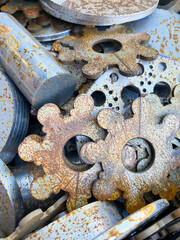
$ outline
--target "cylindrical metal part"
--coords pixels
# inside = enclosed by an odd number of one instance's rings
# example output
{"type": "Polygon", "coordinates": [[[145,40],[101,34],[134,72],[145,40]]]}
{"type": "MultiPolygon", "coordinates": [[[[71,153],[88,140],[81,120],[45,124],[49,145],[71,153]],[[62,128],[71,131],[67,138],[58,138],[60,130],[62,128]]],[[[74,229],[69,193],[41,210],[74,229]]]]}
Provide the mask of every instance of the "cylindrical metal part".
{"type": "Polygon", "coordinates": [[[33,198],[30,191],[30,186],[34,179],[44,176],[44,172],[42,167],[38,167],[31,163],[26,163],[20,164],[14,167],[8,168],[6,164],[0,159],[0,231],[3,232],[6,236],[12,233],[19,222],[25,215],[38,208],[45,210],[49,207],[62,196],[62,192],[57,195],[53,194],[51,197],[44,201],[40,201],[33,198]]]}
{"type": "Polygon", "coordinates": [[[17,225],[17,223],[21,220],[24,215],[24,209],[22,201],[21,193],[15,178],[13,174],[2,160],[0,160],[0,231],[4,233],[6,236],[12,233],[17,225]]]}
{"type": "Polygon", "coordinates": [[[48,199],[44,200],[38,200],[32,197],[30,189],[31,185],[32,182],[39,177],[43,177],[44,173],[42,166],[37,166],[33,164],[35,163],[26,163],[22,161],[18,156],[16,159],[15,157],[15,163],[18,162],[18,164],[14,167],[7,166],[10,168],[10,169],[15,178],[20,190],[21,190],[21,194],[23,202],[25,215],[38,208],[40,208],[44,211],[62,196],[62,191],[58,194],[52,194],[48,199]]]}
{"type": "Polygon", "coordinates": [[[62,65],[58,64],[56,61],[36,39],[32,37],[30,33],[13,17],[5,13],[0,13],[0,62],[7,73],[18,87],[30,103],[37,109],[38,109],[46,103],[54,103],[60,105],[66,102],[72,95],[74,91],[76,83],[74,78],[68,71],[64,69],[62,65]]]}
{"type": "Polygon", "coordinates": [[[5,73],[0,70],[0,156],[1,160],[7,164],[12,160],[17,153],[18,146],[22,141],[26,135],[29,121],[29,108],[27,102],[19,91],[7,76],[5,73]]]}

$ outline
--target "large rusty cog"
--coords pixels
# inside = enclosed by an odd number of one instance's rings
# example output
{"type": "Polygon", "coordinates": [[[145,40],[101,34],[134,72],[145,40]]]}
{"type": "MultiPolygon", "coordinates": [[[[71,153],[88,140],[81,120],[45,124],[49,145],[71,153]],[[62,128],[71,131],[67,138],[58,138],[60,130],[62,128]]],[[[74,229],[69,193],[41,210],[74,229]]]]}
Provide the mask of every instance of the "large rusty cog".
{"type": "MultiPolygon", "coordinates": [[[[173,92],[173,96],[170,100],[170,103],[164,106],[162,106],[160,99],[157,95],[153,94],[149,94],[144,98],[147,98],[150,102],[152,111],[150,115],[156,123],[160,123],[165,116],[169,114],[175,114],[180,120],[180,84],[176,85],[172,92],[173,92]]],[[[145,148],[145,142],[142,142],[143,140],[141,139],[142,144],[140,141],[135,140],[137,141],[133,143],[129,142],[129,145],[126,146],[127,153],[125,152],[124,152],[129,160],[125,163],[129,169],[137,168],[137,173],[140,169],[144,168],[150,159],[151,155],[150,153],[147,154],[148,147],[146,146],[145,148]]],[[[172,140],[172,144],[173,144],[175,149],[180,148],[180,129],[179,129],[176,134],[175,139],[172,140]]],[[[179,157],[178,155],[177,153],[177,157],[179,157]]]]}
{"type": "Polygon", "coordinates": [[[77,135],[82,135],[87,136],[94,141],[104,137],[104,130],[98,126],[96,118],[91,116],[91,112],[94,106],[93,98],[83,94],[76,98],[74,105],[74,109],[70,111],[70,116],[65,118],[61,117],[59,108],[53,104],[45,104],[38,112],[37,116],[39,121],[43,126],[43,132],[47,134],[42,138],[36,135],[31,135],[25,138],[25,140],[20,144],[18,152],[20,157],[25,161],[29,162],[33,161],[37,166],[42,164],[45,174],[42,178],[39,178],[34,181],[31,186],[31,193],[34,198],[41,200],[47,199],[52,193],[57,194],[61,189],[69,193],[69,197],[67,201],[67,210],[71,211],[88,203],[88,200],[91,196],[91,190],[93,182],[96,179],[101,168],[99,164],[89,165],[85,164],[81,166],[73,165],[66,157],[63,149],[68,140],[77,135]]]}
{"type": "Polygon", "coordinates": [[[88,163],[94,163],[101,162],[104,172],[100,173],[99,178],[93,185],[93,195],[100,200],[114,200],[118,198],[123,191],[123,196],[126,200],[126,208],[129,213],[131,213],[139,209],[145,205],[145,201],[143,197],[144,193],[152,191],[154,195],[160,195],[160,197],[169,200],[173,199],[177,192],[177,188],[175,184],[167,179],[169,171],[178,167],[180,164],[178,159],[180,155],[180,151],[175,153],[173,150],[171,141],[174,137],[180,126],[180,119],[175,115],[171,114],[166,116],[161,123],[157,124],[151,116],[151,114],[153,109],[149,100],[142,97],[137,99],[133,102],[132,109],[134,114],[133,118],[124,120],[124,117],[120,114],[109,109],[101,110],[98,115],[98,121],[100,126],[108,131],[108,134],[105,140],[100,140],[96,143],[86,143],[81,149],[81,158],[88,163]],[[123,163],[122,155],[123,149],[129,141],[137,138],[141,138],[147,141],[152,148],[153,156],[153,162],[145,171],[136,173],[128,170],[123,163]]]}
{"type": "Polygon", "coordinates": [[[59,51],[59,60],[63,63],[69,63],[75,61],[84,61],[88,63],[83,66],[82,70],[86,77],[94,79],[98,78],[102,73],[110,67],[118,67],[120,71],[128,75],[137,75],[140,70],[140,66],[136,62],[136,58],[141,56],[146,59],[154,59],[158,56],[158,51],[150,47],[141,44],[148,43],[150,37],[147,33],[143,33],[131,34],[124,33],[126,29],[121,26],[114,26],[104,31],[100,31],[96,28],[83,28],[83,36],[79,37],[71,36],[64,37],[64,38],[55,42],[52,47],[55,51],[59,51]],[[116,42],[119,47],[116,52],[112,53],[103,54],[93,50],[93,46],[98,43],[105,42],[109,41],[116,42]]]}

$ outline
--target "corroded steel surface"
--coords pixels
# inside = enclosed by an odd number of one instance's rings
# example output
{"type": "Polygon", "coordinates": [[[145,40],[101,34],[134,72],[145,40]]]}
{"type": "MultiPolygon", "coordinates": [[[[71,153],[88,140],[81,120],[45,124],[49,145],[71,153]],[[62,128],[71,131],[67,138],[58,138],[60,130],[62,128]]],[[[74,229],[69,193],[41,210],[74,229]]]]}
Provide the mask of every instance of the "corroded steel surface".
{"type": "Polygon", "coordinates": [[[52,55],[44,48],[42,46],[37,40],[33,38],[31,34],[24,28],[19,24],[17,20],[10,15],[4,13],[0,13],[0,61],[2,66],[11,78],[11,79],[17,86],[30,103],[37,109],[38,109],[46,103],[52,102],[50,103],[62,104],[66,102],[72,95],[75,88],[75,81],[72,75],[65,69],[53,59],[52,55]]]}
{"type": "Polygon", "coordinates": [[[87,78],[83,75],[82,70],[81,70],[84,64],[78,63],[80,64],[76,63],[72,63],[70,64],[65,64],[63,65],[74,77],[76,81],[76,86],[75,91],[77,91],[81,88],[82,84],[87,82],[87,78]]]}
{"type": "Polygon", "coordinates": [[[6,165],[5,163],[0,160],[0,230],[6,235],[8,235],[13,232],[16,226],[16,225],[21,219],[23,217],[24,211],[21,194],[20,191],[19,187],[12,173],[6,165]]]}
{"type": "Polygon", "coordinates": [[[175,60],[180,60],[180,55],[179,51],[180,47],[179,33],[180,29],[180,18],[179,14],[178,14],[160,9],[156,9],[156,11],[152,14],[146,18],[145,18],[140,21],[136,21],[128,23],[125,24],[126,27],[133,30],[133,33],[144,32],[148,33],[151,37],[149,42],[150,46],[152,46],[159,51],[159,53],[169,57],[175,60]]]}
{"type": "Polygon", "coordinates": [[[27,103],[19,91],[14,85],[4,72],[0,71],[0,156],[1,160],[5,162],[6,164],[10,163],[17,153],[18,146],[23,139],[26,135],[28,126],[29,118],[29,111],[27,103]]]}
{"type": "Polygon", "coordinates": [[[170,11],[170,12],[174,12],[178,13],[180,9],[180,0],[171,0],[169,3],[161,5],[158,6],[158,8],[170,11]]]}
{"type": "MultiPolygon", "coordinates": [[[[143,231],[136,235],[135,234],[135,239],[138,240],[140,240],[151,237],[152,238],[157,237],[157,233],[159,233],[159,238],[162,236],[161,233],[162,232],[164,238],[166,233],[167,235],[171,232],[174,232],[180,228],[180,224],[175,225],[175,222],[179,223],[178,222],[174,220],[177,220],[180,218],[180,208],[178,209],[177,209],[161,219],[154,224],[143,231]],[[153,235],[156,234],[154,237],[151,235],[153,235]],[[174,226],[172,223],[174,221],[174,226]],[[167,227],[167,232],[166,229],[166,225],[167,227]],[[167,226],[168,224],[169,226],[169,227],[167,226]]],[[[167,238],[168,240],[168,235],[167,238]]],[[[169,238],[170,240],[170,237],[169,238]]]]}
{"type": "Polygon", "coordinates": [[[21,192],[22,199],[23,201],[25,215],[37,208],[42,208],[40,209],[45,210],[50,206],[55,203],[55,201],[61,197],[63,193],[61,192],[58,194],[54,194],[49,198],[46,200],[40,201],[32,197],[30,189],[32,182],[39,177],[43,177],[44,173],[42,166],[38,167],[32,163],[27,163],[23,162],[20,158],[18,159],[14,159],[14,163],[15,163],[19,160],[20,163],[13,167],[9,165],[9,168],[14,176],[18,186],[21,192]]]}
{"type": "Polygon", "coordinates": [[[134,114],[133,118],[125,120],[122,115],[109,109],[101,110],[98,116],[98,124],[109,132],[105,140],[100,140],[96,143],[86,143],[81,149],[81,158],[88,163],[94,163],[101,162],[104,170],[104,172],[100,173],[100,179],[95,182],[93,186],[93,193],[96,198],[100,200],[115,200],[121,195],[121,191],[124,191],[123,196],[126,200],[126,209],[131,213],[144,206],[145,202],[142,195],[147,192],[152,191],[155,195],[159,194],[161,198],[165,198],[169,200],[173,199],[176,194],[177,189],[176,185],[167,179],[170,170],[178,167],[179,163],[177,159],[180,155],[179,151],[173,151],[171,142],[179,128],[179,118],[174,115],[168,115],[163,119],[162,123],[158,124],[150,117],[153,109],[148,99],[142,97],[137,99],[133,102],[132,109],[134,114]],[[122,152],[124,145],[128,143],[128,141],[135,138],[142,138],[149,142],[152,147],[153,157],[151,166],[145,171],[139,173],[135,173],[127,170],[122,161],[122,152]]]}
{"type": "Polygon", "coordinates": [[[26,138],[19,147],[19,156],[25,161],[34,161],[36,165],[42,165],[45,172],[44,177],[36,179],[31,186],[31,192],[34,197],[42,200],[48,198],[53,192],[57,194],[62,189],[65,191],[69,192],[69,197],[67,201],[67,207],[68,211],[71,211],[86,204],[87,204],[87,199],[91,197],[91,189],[93,182],[97,177],[98,174],[101,169],[100,165],[97,164],[89,166],[85,164],[77,166],[71,163],[65,156],[63,148],[67,141],[73,137],[80,135],[88,136],[90,138],[95,141],[104,136],[104,130],[100,128],[96,122],[96,119],[90,115],[94,105],[92,98],[82,94],[76,98],[74,105],[74,109],[70,111],[70,116],[66,118],[61,117],[59,108],[53,104],[44,105],[38,112],[38,121],[44,126],[43,130],[46,134],[45,138],[43,139],[36,135],[32,135],[26,138]]]}
{"type": "Polygon", "coordinates": [[[146,46],[141,44],[149,42],[150,36],[145,33],[129,34],[124,34],[125,29],[121,26],[116,26],[111,28],[104,31],[99,31],[95,28],[83,28],[83,36],[79,37],[71,36],[66,37],[54,43],[53,49],[59,50],[59,60],[62,62],[73,62],[74,60],[79,61],[83,60],[89,62],[83,66],[82,70],[85,75],[90,78],[96,78],[100,76],[109,67],[116,66],[123,72],[129,75],[138,75],[140,68],[136,61],[136,57],[141,56],[147,59],[153,59],[157,57],[158,51],[152,48],[146,46]],[[108,41],[117,41],[122,47],[117,52],[106,54],[100,53],[93,50],[93,46],[97,43],[104,42],[108,41]]]}
{"type": "MultiPolygon", "coordinates": [[[[148,223],[148,221],[154,219],[159,214],[166,210],[167,206],[168,208],[168,203],[166,200],[162,199],[155,202],[144,207],[131,215],[127,217],[121,221],[115,226],[109,230],[98,237],[95,239],[100,240],[119,240],[123,239],[129,235],[129,234],[134,232],[138,227],[143,226],[143,225],[148,223]]],[[[145,238],[140,238],[143,239],[145,238]]]]}
{"type": "Polygon", "coordinates": [[[1,11],[11,14],[13,14],[18,11],[22,11],[27,18],[29,19],[33,19],[38,17],[40,12],[41,8],[40,4],[38,2],[30,1],[19,0],[13,1],[15,0],[11,0],[5,5],[1,7],[1,11]]]}
{"type": "Polygon", "coordinates": [[[8,239],[12,240],[16,240],[21,239],[27,236],[28,233],[30,233],[36,229],[41,227],[46,223],[54,218],[54,217],[65,209],[65,203],[67,199],[68,196],[66,195],[62,196],[57,202],[50,207],[44,212],[40,209],[37,209],[32,212],[24,217],[18,224],[18,225],[14,232],[9,236],[8,235],[8,239]]]}
{"type": "Polygon", "coordinates": [[[46,3],[48,9],[52,9],[50,14],[57,15],[55,16],[61,18],[64,20],[69,21],[74,23],[92,25],[109,25],[118,24],[135,20],[142,18],[152,13],[156,9],[158,2],[157,0],[153,0],[147,1],[143,0],[134,2],[133,0],[129,0],[123,1],[119,0],[113,1],[115,0],[108,0],[104,1],[100,0],[99,1],[77,0],[79,1],[73,0],[66,0],[64,1],[52,0],[41,1],[43,7],[46,3]]]}
{"type": "Polygon", "coordinates": [[[147,95],[146,98],[150,101],[152,110],[151,115],[151,117],[153,117],[155,122],[160,122],[164,116],[168,115],[169,114],[176,114],[180,119],[180,84],[178,84],[174,89],[174,95],[170,100],[170,104],[163,106],[162,105],[160,101],[159,97],[153,94],[154,95],[147,95]]]}
{"type": "Polygon", "coordinates": [[[89,240],[94,239],[100,234],[109,229],[119,222],[122,219],[121,214],[118,210],[118,206],[114,203],[102,202],[98,201],[78,209],[62,217],[45,227],[28,237],[27,240],[34,239],[55,239],[80,240],[78,239],[89,240]]]}
{"type": "MultiPolygon", "coordinates": [[[[79,95],[85,93],[87,93],[88,89],[93,85],[94,81],[95,80],[89,80],[85,83],[83,83],[78,91],[78,93],[79,95]]],[[[71,99],[60,107],[61,109],[66,111],[67,113],[71,112],[69,111],[72,110],[74,105],[75,97],[72,97],[71,99]]],[[[79,81],[78,82],[76,86],[76,89],[79,85],[80,87],[81,80],[79,81]]],[[[92,111],[93,112],[95,107],[95,105],[92,111]]],[[[78,73],[77,74],[78,76],[78,73]]]]}
{"type": "Polygon", "coordinates": [[[139,62],[143,67],[144,71],[141,75],[134,77],[128,77],[122,76],[119,72],[119,70],[114,68],[107,71],[96,80],[92,86],[91,85],[87,91],[86,89],[86,94],[90,96],[96,91],[99,91],[105,94],[106,99],[104,103],[100,106],[95,106],[92,113],[95,117],[102,108],[108,108],[113,109],[119,112],[124,114],[125,117],[129,117],[129,115],[132,115],[131,107],[132,101],[134,98],[138,97],[138,93],[139,91],[139,96],[143,96],[154,92],[154,89],[157,84],[161,82],[165,83],[170,88],[170,92],[168,96],[164,96],[168,98],[172,96],[172,92],[175,86],[179,83],[180,65],[177,61],[172,60],[165,57],[158,56],[158,58],[154,61],[148,61],[140,60],[139,62]],[[132,88],[127,97],[123,99],[123,90],[128,86],[132,88]],[[113,74],[118,77],[116,82],[112,81],[111,77],[113,74]],[[166,66],[166,69],[162,69],[158,68],[162,65],[166,66]],[[134,87],[138,88],[134,93],[133,91],[134,87]]]}

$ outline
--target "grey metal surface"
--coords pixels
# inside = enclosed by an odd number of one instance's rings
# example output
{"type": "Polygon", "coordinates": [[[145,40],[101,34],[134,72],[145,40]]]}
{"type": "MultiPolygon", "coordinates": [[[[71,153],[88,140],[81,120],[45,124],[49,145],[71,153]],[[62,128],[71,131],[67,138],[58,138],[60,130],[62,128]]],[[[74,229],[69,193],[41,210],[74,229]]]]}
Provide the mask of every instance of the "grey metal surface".
{"type": "Polygon", "coordinates": [[[179,37],[180,37],[179,33],[180,27],[180,15],[175,13],[160,9],[156,9],[153,14],[145,18],[138,21],[134,21],[130,23],[125,24],[125,25],[128,29],[132,29],[134,33],[141,32],[145,32],[151,35],[151,37],[149,43],[150,45],[159,51],[159,53],[175,60],[180,60],[180,53],[179,55],[180,44],[179,37]]]}
{"type": "Polygon", "coordinates": [[[17,161],[17,165],[14,167],[9,167],[11,171],[15,178],[21,192],[24,208],[24,213],[27,214],[34,210],[38,208],[40,208],[43,210],[45,210],[50,206],[58,199],[62,196],[62,192],[61,191],[58,195],[54,194],[49,198],[47,200],[41,201],[34,198],[31,194],[30,188],[31,184],[36,178],[41,177],[45,174],[44,173],[42,166],[38,167],[35,165],[31,163],[25,163],[20,159],[17,157],[15,160],[15,165],[17,161]]]}
{"type": "Polygon", "coordinates": [[[66,102],[71,96],[75,88],[76,83],[72,75],[59,64],[53,58],[37,40],[32,37],[28,31],[11,16],[5,13],[0,13],[0,42],[3,42],[0,46],[0,62],[7,73],[15,83],[22,92],[29,102],[38,109],[43,105],[48,102],[55,103],[60,105],[66,102]]]}
{"type": "Polygon", "coordinates": [[[128,236],[128,235],[134,231],[136,231],[137,228],[146,224],[151,220],[152,220],[165,210],[166,210],[169,205],[169,203],[164,199],[160,199],[162,200],[157,200],[157,201],[153,203],[148,205],[132,214],[121,221],[115,226],[109,230],[98,237],[97,236],[96,240],[107,240],[105,239],[112,240],[118,240],[123,239],[128,236]]]}
{"type": "Polygon", "coordinates": [[[28,214],[32,211],[39,208],[45,210],[57,201],[63,194],[62,192],[56,195],[54,193],[48,200],[42,201],[33,198],[31,194],[30,187],[33,180],[39,177],[42,177],[44,173],[42,167],[38,167],[31,163],[25,163],[18,159],[14,162],[18,164],[14,167],[8,166],[0,160],[0,229],[6,236],[13,232],[15,228],[24,215],[28,214]]]}
{"type": "Polygon", "coordinates": [[[10,162],[14,157],[17,153],[17,150],[19,145],[26,135],[29,121],[29,112],[28,105],[26,101],[19,91],[14,85],[4,72],[0,71],[0,156],[1,160],[5,162],[6,164],[10,162]]]}
{"type": "Polygon", "coordinates": [[[86,25],[91,25],[100,26],[104,25],[106,26],[115,24],[119,24],[139,19],[145,17],[153,12],[156,8],[159,2],[155,0],[145,1],[136,1],[135,3],[131,0],[126,1],[125,3],[119,0],[115,2],[111,0],[105,1],[91,1],[81,0],[77,1],[73,0],[62,1],[52,0],[40,0],[43,8],[47,11],[54,16],[62,19],[69,22],[86,25]]]}
{"type": "Polygon", "coordinates": [[[26,239],[40,239],[38,240],[47,239],[56,239],[81,240],[79,239],[88,240],[95,239],[98,235],[109,229],[113,226],[120,220],[122,219],[121,214],[118,210],[118,205],[112,202],[109,203],[104,201],[104,202],[97,201],[93,203],[89,204],[70,213],[62,217],[45,227],[33,234],[26,239]]]}
{"type": "MultiPolygon", "coordinates": [[[[42,6],[42,7],[44,10],[45,11],[51,15],[57,18],[63,19],[64,21],[68,21],[73,23],[77,23],[76,19],[73,19],[75,18],[68,16],[67,18],[65,14],[64,16],[64,13],[56,11],[57,10],[49,6],[45,0],[39,0],[42,6]]],[[[83,19],[83,23],[82,21],[78,24],[89,25],[89,22],[84,20],[83,19]]]]}
{"type": "Polygon", "coordinates": [[[47,26],[42,28],[40,31],[33,33],[31,33],[38,41],[43,42],[53,41],[70,35],[72,30],[72,24],[70,24],[64,21],[59,20],[54,18],[55,19],[51,20],[51,24],[47,26]]]}
{"type": "Polygon", "coordinates": [[[6,165],[1,159],[0,162],[0,231],[1,231],[6,235],[8,235],[13,232],[18,222],[20,221],[24,214],[24,209],[23,207],[21,193],[16,181],[15,178],[12,173],[6,165]]]}

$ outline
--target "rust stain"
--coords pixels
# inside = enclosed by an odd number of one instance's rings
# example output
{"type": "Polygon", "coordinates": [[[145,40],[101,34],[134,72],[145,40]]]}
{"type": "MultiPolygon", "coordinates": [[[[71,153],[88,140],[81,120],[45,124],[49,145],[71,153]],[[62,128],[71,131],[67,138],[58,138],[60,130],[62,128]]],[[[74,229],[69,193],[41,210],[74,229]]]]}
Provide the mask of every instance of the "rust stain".
{"type": "MultiPolygon", "coordinates": [[[[163,119],[162,123],[157,122],[153,114],[154,108],[151,101],[148,99],[142,97],[137,99],[133,102],[132,109],[134,114],[133,118],[125,120],[122,115],[109,109],[104,109],[99,112],[98,117],[98,124],[109,132],[105,140],[100,140],[96,143],[86,143],[81,149],[81,158],[88,163],[94,163],[101,162],[104,170],[100,175],[98,180],[93,184],[93,195],[99,200],[115,200],[114,197],[118,198],[118,193],[124,192],[123,196],[126,200],[126,208],[129,213],[132,213],[144,206],[145,206],[144,193],[152,191],[155,195],[159,194],[161,198],[165,198],[168,200],[173,199],[177,192],[177,188],[175,184],[168,181],[167,177],[170,170],[179,166],[179,161],[180,153],[179,151],[174,154],[172,147],[166,143],[175,137],[179,127],[180,118],[176,111],[173,113],[177,115],[168,115],[163,119]],[[122,151],[125,146],[130,140],[140,138],[149,142],[152,146],[152,152],[154,152],[151,165],[148,169],[138,173],[129,171],[124,165],[122,159],[122,151]]],[[[159,98],[154,95],[159,101],[160,102],[159,98]]],[[[175,102],[175,99],[170,100],[175,102]]],[[[160,104],[162,109],[164,107],[160,104]]]]}
{"type": "Polygon", "coordinates": [[[43,126],[43,130],[46,134],[45,138],[43,139],[36,135],[32,135],[26,138],[19,147],[19,156],[25,161],[33,161],[37,165],[42,165],[45,172],[45,175],[41,178],[36,179],[31,186],[31,194],[36,198],[42,200],[46,199],[53,193],[57,194],[62,189],[65,191],[69,192],[69,197],[67,201],[67,208],[69,212],[88,203],[87,201],[91,196],[91,190],[94,180],[96,179],[101,168],[99,164],[91,165],[84,164],[79,166],[71,163],[66,157],[64,153],[64,146],[68,140],[75,136],[80,135],[87,136],[95,141],[103,137],[105,133],[98,125],[96,121],[96,118],[91,116],[91,112],[94,106],[93,99],[85,94],[82,94],[76,98],[74,105],[74,109],[70,111],[70,116],[65,118],[61,117],[59,108],[53,104],[45,104],[38,112],[38,119],[43,126]]]}
{"type": "Polygon", "coordinates": [[[104,31],[99,31],[95,28],[83,28],[83,36],[79,37],[69,36],[55,42],[52,46],[54,50],[59,52],[59,60],[63,63],[70,63],[74,61],[84,61],[89,62],[83,66],[82,70],[86,77],[94,79],[98,78],[107,67],[117,66],[120,70],[128,75],[136,75],[139,73],[140,67],[136,62],[137,57],[141,56],[147,59],[154,59],[158,56],[158,51],[152,48],[148,47],[142,44],[149,42],[150,36],[145,33],[131,34],[132,33],[126,34],[126,28],[122,26],[114,26],[104,31]],[[93,46],[98,43],[106,42],[109,41],[117,41],[120,45],[118,46],[121,48],[116,51],[118,52],[104,54],[97,52],[93,50],[93,46]]]}

